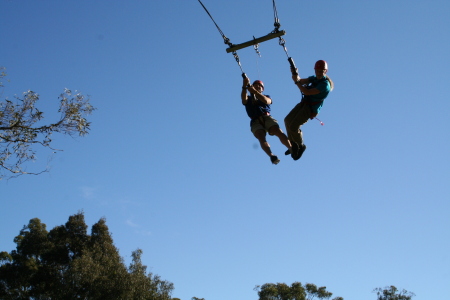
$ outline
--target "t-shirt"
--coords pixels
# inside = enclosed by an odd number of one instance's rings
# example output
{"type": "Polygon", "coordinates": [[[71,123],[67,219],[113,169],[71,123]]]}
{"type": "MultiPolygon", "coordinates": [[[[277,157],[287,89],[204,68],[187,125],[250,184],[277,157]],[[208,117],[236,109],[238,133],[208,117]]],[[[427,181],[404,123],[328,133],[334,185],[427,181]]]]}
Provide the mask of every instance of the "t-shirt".
{"type": "MultiPolygon", "coordinates": [[[[245,105],[246,111],[249,117],[252,119],[256,118],[262,115],[266,115],[270,113],[270,104],[266,104],[259,100],[252,94],[251,93],[248,97],[247,102],[245,105]],[[255,98],[256,102],[254,103],[255,98]]],[[[269,98],[271,97],[267,95],[266,95],[263,95],[269,98]]]]}
{"type": "Polygon", "coordinates": [[[328,95],[331,90],[331,85],[326,76],[319,80],[316,76],[309,76],[308,79],[310,83],[307,88],[310,89],[314,88],[319,89],[320,93],[315,95],[311,95],[305,96],[306,102],[310,103],[312,112],[318,114],[323,105],[324,100],[328,95]]]}

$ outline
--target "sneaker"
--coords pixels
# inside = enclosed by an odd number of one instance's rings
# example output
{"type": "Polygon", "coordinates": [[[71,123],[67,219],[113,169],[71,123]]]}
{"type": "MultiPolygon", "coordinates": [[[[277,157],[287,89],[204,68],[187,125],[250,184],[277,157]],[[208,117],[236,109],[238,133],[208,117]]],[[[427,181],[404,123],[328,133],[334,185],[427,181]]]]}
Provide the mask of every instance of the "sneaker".
{"type": "Polygon", "coordinates": [[[270,157],[272,164],[277,165],[280,161],[277,156],[273,155],[270,157]]]}
{"type": "MultiPolygon", "coordinates": [[[[296,153],[299,149],[299,147],[297,143],[295,142],[291,142],[292,148],[294,153],[296,153]]],[[[290,155],[291,153],[292,152],[288,149],[287,151],[286,149],[285,155],[290,155]]]]}
{"type": "Polygon", "coordinates": [[[305,144],[302,144],[300,147],[298,152],[297,155],[294,156],[294,155],[291,157],[295,160],[296,160],[300,159],[303,153],[306,149],[307,148],[305,144]]]}
{"type": "Polygon", "coordinates": [[[291,142],[292,146],[292,150],[291,157],[293,158],[297,156],[300,150],[299,145],[295,142],[291,142]]]}

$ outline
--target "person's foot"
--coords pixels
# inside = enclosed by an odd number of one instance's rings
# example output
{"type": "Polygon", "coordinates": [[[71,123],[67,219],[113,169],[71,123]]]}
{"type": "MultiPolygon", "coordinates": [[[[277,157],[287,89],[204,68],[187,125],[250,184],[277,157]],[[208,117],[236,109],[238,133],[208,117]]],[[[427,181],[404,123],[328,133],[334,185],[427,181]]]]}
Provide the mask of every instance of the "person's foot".
{"type": "MultiPolygon", "coordinates": [[[[297,143],[295,142],[291,142],[292,147],[291,148],[295,154],[296,153],[297,153],[299,149],[299,147],[297,143]]],[[[289,155],[291,154],[291,150],[289,148],[285,153],[285,155],[289,155]]]]}
{"type": "Polygon", "coordinates": [[[303,153],[306,149],[307,148],[305,144],[302,144],[299,148],[299,150],[297,154],[297,155],[294,156],[293,154],[292,157],[295,161],[296,160],[300,159],[303,153]]]}
{"type": "Polygon", "coordinates": [[[274,155],[270,156],[270,157],[272,164],[277,165],[280,161],[276,155],[274,155]]]}
{"type": "Polygon", "coordinates": [[[297,157],[300,150],[299,145],[295,142],[291,142],[292,146],[292,151],[291,156],[294,160],[294,157],[297,157]]]}

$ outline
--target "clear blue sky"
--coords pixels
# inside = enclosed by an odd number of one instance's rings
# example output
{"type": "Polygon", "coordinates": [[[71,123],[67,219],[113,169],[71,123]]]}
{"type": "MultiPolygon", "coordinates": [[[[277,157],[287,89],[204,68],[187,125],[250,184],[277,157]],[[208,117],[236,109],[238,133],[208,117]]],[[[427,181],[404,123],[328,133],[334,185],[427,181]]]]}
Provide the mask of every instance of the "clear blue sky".
{"type": "MultiPolygon", "coordinates": [[[[83,210],[89,227],[104,216],[118,248],[128,264],[132,250],[143,249],[143,261],[151,271],[175,284],[174,297],[189,300],[193,295],[207,300],[258,299],[253,286],[271,282],[308,282],[326,286],[331,292],[348,300],[376,299],[373,288],[393,285],[416,293],[415,300],[442,299],[450,282],[450,197],[449,154],[450,106],[447,93],[450,45],[450,1],[347,1],[276,1],[288,50],[303,77],[312,75],[315,60],[324,59],[329,63],[329,75],[336,85],[318,116],[326,125],[311,120],[303,128],[307,150],[299,162],[283,155],[285,149],[274,136],[267,139],[282,160],[277,166],[272,165],[249,130],[249,120],[239,98],[242,80],[236,63],[213,24],[197,0],[137,1],[60,1],[0,0],[0,65],[6,66],[9,80],[1,94],[10,97],[30,89],[42,95],[38,105],[50,122],[56,117],[57,97],[65,87],[90,95],[95,108],[91,132],[85,139],[54,135],[56,147],[65,150],[52,157],[50,173],[0,182],[1,215],[0,251],[15,250],[14,238],[30,219],[38,216],[50,229],[66,222],[69,216],[83,210]]],[[[261,78],[274,101],[272,112],[284,129],[283,118],[301,98],[291,79],[287,59],[276,39],[260,44],[260,60],[251,47],[239,51],[244,69],[252,80],[261,78]]],[[[203,1],[225,34],[236,44],[267,34],[273,29],[272,1],[250,0],[211,1],[203,1]]],[[[30,169],[47,164],[48,155],[44,152],[30,169]]]]}

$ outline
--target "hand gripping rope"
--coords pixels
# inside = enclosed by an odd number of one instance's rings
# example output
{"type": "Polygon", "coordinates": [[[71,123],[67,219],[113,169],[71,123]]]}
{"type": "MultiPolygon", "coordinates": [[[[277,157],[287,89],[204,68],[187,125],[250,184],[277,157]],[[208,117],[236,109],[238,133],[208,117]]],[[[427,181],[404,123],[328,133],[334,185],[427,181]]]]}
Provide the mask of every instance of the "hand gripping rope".
{"type": "MultiPolygon", "coordinates": [[[[274,26],[275,28],[272,32],[265,36],[258,38],[253,37],[253,40],[243,43],[235,45],[236,44],[231,43],[229,38],[225,36],[223,32],[217,24],[207,9],[200,0],[198,0],[215,25],[221,35],[223,39],[225,44],[229,46],[226,50],[227,53],[232,53],[241,70],[243,79],[244,78],[248,77],[243,70],[239,57],[236,51],[250,46],[253,46],[257,54],[261,56],[258,48],[260,43],[277,37],[279,38],[279,45],[283,47],[283,49],[286,54],[289,63],[291,67],[291,71],[293,75],[299,75],[298,70],[292,57],[289,56],[286,45],[286,41],[281,37],[287,33],[283,30],[279,30],[280,26],[275,0],[272,0],[273,5],[274,17],[274,26]]],[[[317,118],[314,118],[319,121],[321,125],[325,125],[322,121],[317,118]]]]}

